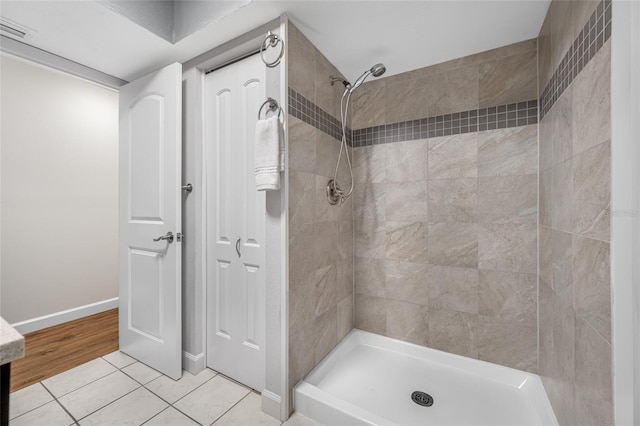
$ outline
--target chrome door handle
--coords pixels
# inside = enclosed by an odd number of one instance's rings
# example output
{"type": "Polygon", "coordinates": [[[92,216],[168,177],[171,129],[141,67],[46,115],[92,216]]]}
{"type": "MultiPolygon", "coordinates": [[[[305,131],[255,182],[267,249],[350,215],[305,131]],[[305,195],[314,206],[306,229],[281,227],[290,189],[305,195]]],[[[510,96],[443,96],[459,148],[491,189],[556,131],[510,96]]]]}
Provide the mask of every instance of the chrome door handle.
{"type": "Polygon", "coordinates": [[[181,188],[182,190],[188,192],[186,193],[191,193],[193,189],[193,188],[192,184],[188,183],[188,184],[182,186],[181,188]]]}
{"type": "Polygon", "coordinates": [[[153,241],[156,242],[163,240],[165,240],[169,242],[167,243],[172,243],[174,239],[174,236],[172,232],[170,230],[166,235],[158,237],[159,238],[154,238],[153,241]]]}
{"type": "Polygon", "coordinates": [[[241,257],[240,246],[241,239],[240,236],[236,242],[236,251],[238,255],[238,257],[241,257]]]}

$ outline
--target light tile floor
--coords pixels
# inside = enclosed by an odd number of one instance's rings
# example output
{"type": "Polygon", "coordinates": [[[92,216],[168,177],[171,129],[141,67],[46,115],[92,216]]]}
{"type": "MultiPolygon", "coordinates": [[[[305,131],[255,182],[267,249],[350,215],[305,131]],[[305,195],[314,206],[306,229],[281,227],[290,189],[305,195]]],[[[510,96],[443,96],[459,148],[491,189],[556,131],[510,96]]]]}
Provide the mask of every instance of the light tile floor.
{"type": "Polygon", "coordinates": [[[296,413],[287,421],[283,423],[263,413],[260,409],[261,401],[259,394],[209,369],[195,375],[184,371],[181,379],[175,381],[122,353],[117,351],[25,388],[11,394],[10,426],[68,426],[72,425],[93,426],[101,425],[192,426],[200,425],[233,426],[322,426],[296,413]]]}

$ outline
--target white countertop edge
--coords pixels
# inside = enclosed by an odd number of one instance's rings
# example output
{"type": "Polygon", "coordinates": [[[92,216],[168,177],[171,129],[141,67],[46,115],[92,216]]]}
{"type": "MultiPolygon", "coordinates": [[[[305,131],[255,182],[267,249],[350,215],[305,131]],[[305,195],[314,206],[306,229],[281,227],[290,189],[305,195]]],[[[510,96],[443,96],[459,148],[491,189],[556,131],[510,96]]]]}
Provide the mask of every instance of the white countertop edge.
{"type": "Polygon", "coordinates": [[[14,361],[24,357],[25,352],[24,349],[25,344],[24,337],[2,318],[0,316],[0,366],[14,361]]]}

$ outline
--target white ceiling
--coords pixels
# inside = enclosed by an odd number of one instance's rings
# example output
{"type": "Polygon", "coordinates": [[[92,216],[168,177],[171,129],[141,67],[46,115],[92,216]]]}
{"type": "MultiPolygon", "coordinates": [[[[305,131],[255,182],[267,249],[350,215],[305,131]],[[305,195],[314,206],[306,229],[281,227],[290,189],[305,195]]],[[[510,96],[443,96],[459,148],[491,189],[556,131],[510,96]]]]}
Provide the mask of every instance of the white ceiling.
{"type": "MultiPolygon", "coordinates": [[[[337,1],[315,0],[281,1],[263,0],[223,1],[224,17],[218,12],[214,21],[207,24],[199,22],[197,31],[173,44],[121,15],[116,8],[104,5],[109,2],[83,1],[25,1],[1,0],[0,16],[29,29],[23,42],[125,80],[129,81],[172,62],[183,62],[255,28],[285,13],[346,77],[353,80],[376,62],[385,62],[388,76],[536,37],[542,25],[550,0],[468,1],[337,1]]],[[[202,8],[202,1],[180,0],[182,13],[186,10],[202,8]]]]}

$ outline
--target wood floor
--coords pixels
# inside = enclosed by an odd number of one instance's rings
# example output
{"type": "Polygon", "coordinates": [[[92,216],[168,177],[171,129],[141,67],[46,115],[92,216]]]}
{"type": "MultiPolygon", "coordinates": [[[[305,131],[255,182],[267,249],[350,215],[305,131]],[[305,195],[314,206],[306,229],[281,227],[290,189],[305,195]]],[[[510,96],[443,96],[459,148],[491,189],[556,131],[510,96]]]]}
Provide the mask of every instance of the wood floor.
{"type": "Polygon", "coordinates": [[[25,334],[25,345],[26,357],[11,364],[11,392],[15,391],[107,354],[118,350],[118,308],[108,311],[31,333],[25,334]]]}

